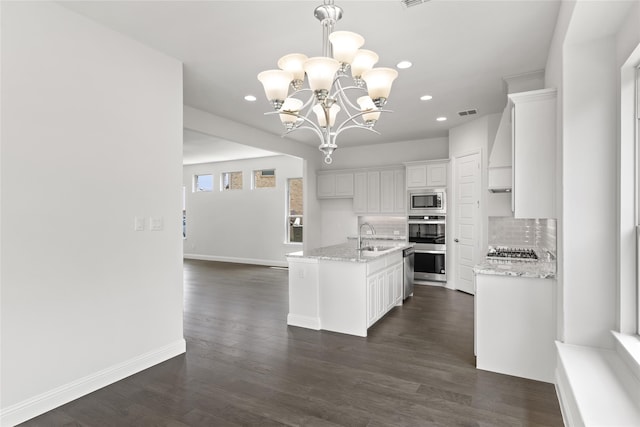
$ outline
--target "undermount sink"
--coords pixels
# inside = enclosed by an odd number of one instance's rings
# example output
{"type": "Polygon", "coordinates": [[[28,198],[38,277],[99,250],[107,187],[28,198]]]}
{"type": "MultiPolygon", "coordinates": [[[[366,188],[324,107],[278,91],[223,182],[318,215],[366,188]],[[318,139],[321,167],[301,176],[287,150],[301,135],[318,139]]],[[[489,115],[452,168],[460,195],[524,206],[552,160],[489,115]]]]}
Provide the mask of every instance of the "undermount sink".
{"type": "Polygon", "coordinates": [[[360,251],[364,254],[368,254],[385,252],[391,250],[395,248],[395,246],[390,246],[376,245],[374,246],[366,246],[361,248],[360,251]]]}

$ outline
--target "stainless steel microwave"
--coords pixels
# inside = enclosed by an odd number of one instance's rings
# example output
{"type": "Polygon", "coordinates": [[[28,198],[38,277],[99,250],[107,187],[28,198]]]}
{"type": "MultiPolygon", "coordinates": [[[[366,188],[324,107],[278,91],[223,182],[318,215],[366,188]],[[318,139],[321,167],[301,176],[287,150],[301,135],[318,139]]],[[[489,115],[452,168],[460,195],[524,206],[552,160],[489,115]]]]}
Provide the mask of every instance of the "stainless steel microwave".
{"type": "Polygon", "coordinates": [[[408,215],[414,215],[446,214],[446,189],[429,189],[427,190],[412,190],[408,192],[408,215]]]}

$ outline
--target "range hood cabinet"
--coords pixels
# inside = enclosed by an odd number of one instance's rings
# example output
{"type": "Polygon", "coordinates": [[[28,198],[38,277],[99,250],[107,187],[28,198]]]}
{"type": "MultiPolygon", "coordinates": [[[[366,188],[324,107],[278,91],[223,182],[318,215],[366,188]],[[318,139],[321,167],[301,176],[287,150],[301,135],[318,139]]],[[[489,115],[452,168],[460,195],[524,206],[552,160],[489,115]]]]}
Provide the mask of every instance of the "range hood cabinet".
{"type": "Polygon", "coordinates": [[[488,188],[491,193],[507,193],[512,191],[512,134],[511,117],[512,103],[509,101],[504,110],[497,130],[495,139],[489,159],[488,170],[488,188]]]}

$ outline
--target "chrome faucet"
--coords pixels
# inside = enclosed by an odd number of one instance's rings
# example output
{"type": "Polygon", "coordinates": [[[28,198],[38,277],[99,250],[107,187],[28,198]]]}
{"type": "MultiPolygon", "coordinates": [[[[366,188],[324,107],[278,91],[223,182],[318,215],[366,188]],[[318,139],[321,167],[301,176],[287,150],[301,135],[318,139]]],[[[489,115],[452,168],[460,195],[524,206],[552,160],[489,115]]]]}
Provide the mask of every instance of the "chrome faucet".
{"type": "Polygon", "coordinates": [[[358,237],[357,250],[362,250],[362,229],[364,226],[368,226],[371,231],[373,235],[375,235],[375,231],[374,227],[370,224],[366,222],[360,225],[358,237]]]}

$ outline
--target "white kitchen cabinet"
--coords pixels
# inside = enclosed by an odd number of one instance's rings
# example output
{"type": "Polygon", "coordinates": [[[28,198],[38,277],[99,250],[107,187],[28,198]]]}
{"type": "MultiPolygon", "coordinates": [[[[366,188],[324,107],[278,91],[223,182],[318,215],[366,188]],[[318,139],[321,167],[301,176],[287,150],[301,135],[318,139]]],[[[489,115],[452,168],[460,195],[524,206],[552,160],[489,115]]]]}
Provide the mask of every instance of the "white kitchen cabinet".
{"type": "Polygon", "coordinates": [[[394,213],[395,207],[395,174],[393,170],[386,170],[380,172],[380,213],[394,213]]]}
{"type": "Polygon", "coordinates": [[[350,198],[354,197],[354,176],[353,172],[328,172],[317,175],[317,196],[319,199],[326,198],[350,198]]]}
{"type": "Polygon", "coordinates": [[[448,160],[442,161],[438,161],[434,161],[414,162],[406,163],[406,186],[408,189],[415,188],[434,187],[447,188],[448,160]]]}
{"type": "Polygon", "coordinates": [[[405,214],[406,210],[405,205],[405,197],[406,190],[404,186],[405,178],[404,169],[400,168],[383,168],[381,169],[370,169],[359,171],[354,173],[354,212],[360,214],[405,214]]]}
{"type": "Polygon", "coordinates": [[[406,178],[407,188],[421,188],[427,186],[427,178],[426,163],[422,163],[418,164],[406,165],[406,178]]]}
{"type": "Polygon", "coordinates": [[[556,218],[555,202],[556,170],[556,89],[543,89],[534,91],[510,94],[509,99],[512,104],[512,145],[513,167],[512,209],[515,218],[556,218]]]}
{"type": "Polygon", "coordinates": [[[380,171],[368,171],[367,174],[367,213],[380,213],[380,171]]]}
{"type": "Polygon", "coordinates": [[[442,163],[428,163],[426,166],[426,183],[427,187],[436,187],[447,188],[447,182],[448,162],[444,162],[442,163]]]}
{"type": "Polygon", "coordinates": [[[402,258],[399,254],[392,257],[388,257],[383,264],[375,268],[377,271],[370,273],[367,279],[367,327],[369,327],[383,316],[395,306],[402,304],[403,269],[402,258]]]}
{"type": "Polygon", "coordinates": [[[479,369],[553,383],[555,378],[556,354],[555,346],[556,332],[556,280],[551,278],[534,278],[497,275],[477,274],[475,278],[475,331],[476,365],[479,369]]]}
{"type": "Polygon", "coordinates": [[[394,185],[395,189],[394,194],[394,207],[393,211],[394,213],[403,215],[406,214],[406,198],[405,175],[405,170],[399,169],[394,171],[394,185]]]}
{"type": "Polygon", "coordinates": [[[355,172],[354,175],[354,195],[353,208],[354,212],[359,213],[366,213],[368,204],[367,203],[368,199],[367,180],[367,172],[355,172]]]}

